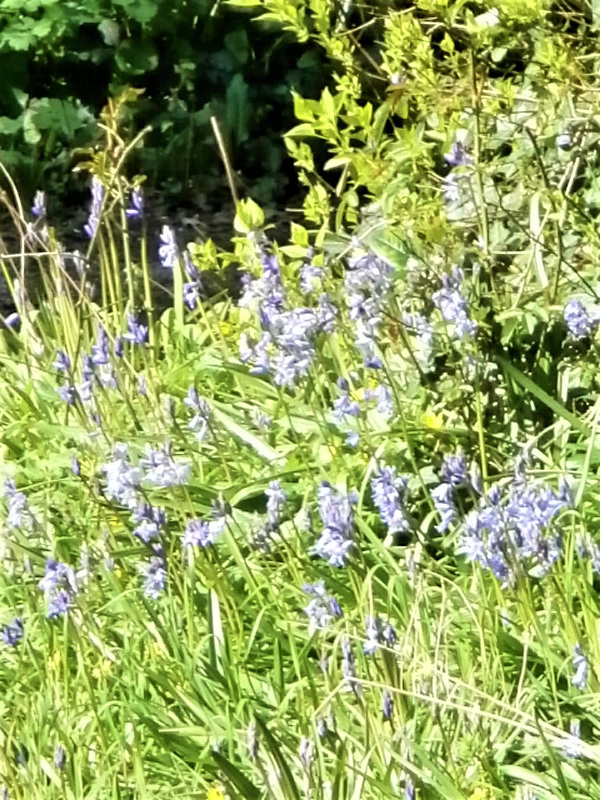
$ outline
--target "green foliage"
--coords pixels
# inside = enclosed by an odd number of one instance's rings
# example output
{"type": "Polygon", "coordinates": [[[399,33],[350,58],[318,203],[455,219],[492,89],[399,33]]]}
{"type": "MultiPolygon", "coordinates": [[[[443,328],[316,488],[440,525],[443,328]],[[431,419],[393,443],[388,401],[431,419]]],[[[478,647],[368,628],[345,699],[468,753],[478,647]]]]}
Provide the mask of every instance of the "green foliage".
{"type": "Polygon", "coordinates": [[[60,185],[71,163],[70,151],[101,137],[96,121],[108,95],[117,95],[126,85],[145,90],[142,99],[128,110],[131,133],[151,123],[153,131],[138,165],[156,186],[181,194],[200,191],[210,194],[222,184],[222,169],[214,158],[215,144],[209,120],[214,115],[218,119],[235,168],[247,181],[255,179],[258,196],[265,200],[285,191],[286,177],[280,173],[283,151],[278,133],[289,119],[289,86],[311,91],[321,81],[319,60],[297,65],[297,49],[284,37],[274,38],[263,27],[248,26],[246,14],[233,14],[225,5],[207,0],[192,0],[174,5],[163,0],[92,0],[88,2],[44,0],[19,5],[5,0],[0,5],[0,157],[9,166],[27,196],[41,186],[60,185]]]}

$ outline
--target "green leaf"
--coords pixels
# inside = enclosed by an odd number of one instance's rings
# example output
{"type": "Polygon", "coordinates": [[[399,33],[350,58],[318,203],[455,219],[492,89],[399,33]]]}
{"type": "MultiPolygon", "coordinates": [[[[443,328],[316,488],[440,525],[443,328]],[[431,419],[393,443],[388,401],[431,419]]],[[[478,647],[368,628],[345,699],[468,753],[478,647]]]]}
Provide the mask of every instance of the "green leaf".
{"type": "Polygon", "coordinates": [[[212,751],[212,757],[215,763],[225,775],[227,780],[231,782],[242,794],[242,796],[248,800],[258,800],[262,795],[261,791],[253,784],[249,780],[243,773],[220,753],[216,751],[212,751]]]}
{"type": "Polygon", "coordinates": [[[591,435],[591,427],[565,408],[561,403],[551,396],[514,366],[504,358],[497,356],[496,359],[509,376],[523,388],[543,403],[558,416],[566,420],[577,430],[587,436],[591,435]]]}
{"type": "Polygon", "coordinates": [[[158,67],[159,60],[158,53],[154,44],[148,40],[141,40],[127,39],[120,44],[115,53],[115,61],[119,69],[123,72],[130,75],[141,75],[154,70],[158,67]]]}

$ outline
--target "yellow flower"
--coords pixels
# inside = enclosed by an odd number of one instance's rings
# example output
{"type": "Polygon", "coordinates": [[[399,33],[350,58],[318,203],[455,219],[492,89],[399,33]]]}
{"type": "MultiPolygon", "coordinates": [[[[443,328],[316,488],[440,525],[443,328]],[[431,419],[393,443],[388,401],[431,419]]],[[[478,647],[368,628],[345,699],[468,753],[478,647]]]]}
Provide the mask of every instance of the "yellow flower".
{"type": "Polygon", "coordinates": [[[226,321],[221,321],[220,324],[220,330],[222,335],[225,336],[229,335],[231,333],[232,327],[230,323],[226,321]]]}
{"type": "Polygon", "coordinates": [[[443,417],[441,414],[437,415],[432,411],[428,410],[421,415],[421,420],[424,425],[432,429],[436,430],[440,430],[444,428],[443,417]]]}
{"type": "Polygon", "coordinates": [[[98,680],[109,672],[111,668],[111,661],[108,659],[102,659],[99,665],[92,670],[92,674],[95,679],[98,680]]]}
{"type": "Polygon", "coordinates": [[[472,793],[469,797],[469,800],[489,800],[490,796],[487,789],[481,787],[477,787],[472,793]]]}
{"type": "Polygon", "coordinates": [[[206,800],[226,800],[225,795],[221,789],[217,787],[212,787],[207,793],[206,800]]]}

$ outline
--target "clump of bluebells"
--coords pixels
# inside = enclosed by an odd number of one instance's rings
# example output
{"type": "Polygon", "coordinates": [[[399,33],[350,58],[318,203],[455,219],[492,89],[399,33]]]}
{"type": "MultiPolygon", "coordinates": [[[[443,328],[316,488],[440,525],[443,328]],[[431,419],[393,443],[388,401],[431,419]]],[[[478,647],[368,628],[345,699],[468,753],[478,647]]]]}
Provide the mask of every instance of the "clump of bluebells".
{"type": "Polygon", "coordinates": [[[557,492],[543,482],[529,479],[526,470],[518,463],[512,480],[503,484],[496,483],[485,493],[481,495],[475,507],[467,514],[462,523],[458,551],[470,561],[478,563],[485,569],[490,569],[505,587],[511,585],[520,577],[527,575],[540,578],[548,574],[562,553],[562,533],[557,518],[563,510],[570,507],[572,500],[568,487],[563,483],[557,492]]]}
{"type": "Polygon", "coordinates": [[[600,318],[596,315],[590,314],[581,301],[574,299],[570,299],[567,303],[564,309],[564,317],[570,336],[574,339],[583,339],[593,335],[600,322],[600,318]]]}
{"type": "Polygon", "coordinates": [[[309,636],[317,629],[326,629],[335,618],[342,615],[342,610],[337,600],[330,594],[326,590],[324,581],[320,581],[314,584],[305,583],[302,588],[305,593],[312,598],[306,607],[305,605],[304,611],[309,621],[309,636]]]}
{"type": "Polygon", "coordinates": [[[315,555],[327,560],[330,566],[343,567],[350,551],[354,545],[354,513],[353,509],[358,500],[357,492],[352,492],[347,495],[337,491],[329,483],[324,481],[318,489],[318,508],[323,528],[321,535],[311,551],[315,555]]]}
{"type": "Polygon", "coordinates": [[[259,338],[254,340],[244,331],[240,337],[239,348],[241,362],[251,364],[251,374],[272,374],[274,382],[279,386],[292,387],[307,375],[316,357],[316,339],[321,333],[334,331],[337,310],[326,294],[318,296],[317,306],[289,308],[282,281],[279,263],[276,256],[262,253],[260,259],[263,272],[259,278],[245,277],[243,294],[239,306],[252,309],[257,313],[261,330],[259,338]]]}
{"type": "Polygon", "coordinates": [[[382,322],[383,307],[392,287],[393,279],[393,266],[370,252],[359,252],[349,259],[345,279],[345,287],[349,317],[354,322],[356,334],[355,345],[362,357],[364,366],[375,369],[381,368],[382,364],[379,348],[379,329],[382,322]]]}
{"type": "Polygon", "coordinates": [[[39,588],[44,591],[47,601],[47,618],[53,619],[66,613],[71,607],[78,592],[78,586],[74,570],[66,564],[58,562],[53,559],[47,559],[44,577],[39,581],[39,588]]]}
{"type": "Polygon", "coordinates": [[[472,338],[476,336],[478,329],[477,323],[470,318],[468,301],[463,293],[463,285],[464,277],[463,272],[459,267],[454,267],[451,273],[443,275],[441,288],[433,296],[433,302],[439,310],[444,320],[452,325],[452,331],[454,339],[472,338]]]}

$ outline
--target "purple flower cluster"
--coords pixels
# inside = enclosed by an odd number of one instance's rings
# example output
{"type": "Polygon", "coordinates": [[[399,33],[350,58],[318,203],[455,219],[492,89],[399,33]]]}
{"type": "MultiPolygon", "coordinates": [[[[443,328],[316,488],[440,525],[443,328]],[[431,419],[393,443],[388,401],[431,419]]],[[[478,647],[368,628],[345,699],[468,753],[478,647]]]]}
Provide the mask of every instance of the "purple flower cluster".
{"type": "Polygon", "coordinates": [[[46,216],[47,212],[46,205],[46,197],[44,191],[37,190],[34,196],[33,204],[31,210],[32,214],[39,220],[43,220],[46,216]]]}
{"type": "Polygon", "coordinates": [[[13,647],[17,646],[23,638],[24,632],[24,628],[22,620],[18,617],[11,620],[13,621],[3,627],[0,635],[2,640],[5,645],[13,647]]]}
{"type": "Polygon", "coordinates": [[[105,495],[111,501],[117,502],[124,506],[133,510],[138,506],[138,494],[137,490],[141,483],[143,475],[141,468],[132,465],[129,458],[127,444],[118,443],[113,446],[113,458],[101,467],[106,479],[105,495]]]}
{"type": "Polygon", "coordinates": [[[584,691],[587,685],[588,671],[589,670],[587,657],[583,653],[582,648],[579,642],[574,645],[573,652],[573,666],[575,670],[575,674],[572,678],[572,684],[581,691],[584,691]]]}
{"type": "Polygon", "coordinates": [[[564,317],[570,336],[575,339],[582,339],[591,336],[594,332],[600,321],[596,316],[591,316],[582,303],[578,300],[570,299],[567,303],[564,310],[564,317]]]}
{"type": "Polygon", "coordinates": [[[411,528],[404,506],[408,482],[408,478],[404,476],[397,476],[395,467],[391,467],[381,463],[376,470],[371,481],[371,489],[373,500],[383,521],[387,525],[389,533],[405,532],[411,528]]]}
{"type": "Polygon", "coordinates": [[[348,554],[353,546],[354,518],[353,507],[359,499],[355,491],[346,495],[335,490],[329,483],[324,481],[318,489],[318,505],[319,513],[323,526],[323,530],[317,542],[311,550],[312,553],[327,560],[331,566],[343,567],[348,554]]]}
{"type": "Polygon", "coordinates": [[[198,441],[203,441],[207,434],[210,417],[210,407],[206,399],[200,397],[195,387],[191,386],[184,400],[184,404],[195,413],[188,424],[188,428],[195,434],[198,441]]]}
{"type": "Polygon", "coordinates": [[[363,645],[363,652],[367,655],[372,655],[378,650],[381,645],[392,647],[397,640],[397,635],[394,626],[390,623],[384,624],[378,617],[368,616],[365,619],[366,636],[363,645]]]}
{"type": "Polygon", "coordinates": [[[462,188],[465,183],[468,183],[470,170],[474,162],[472,157],[467,151],[462,142],[456,140],[452,145],[449,153],[445,154],[444,159],[453,168],[450,172],[443,180],[443,185],[442,192],[445,200],[450,203],[456,203],[460,201],[462,196],[462,188]]]}
{"type": "Polygon", "coordinates": [[[37,586],[45,592],[48,605],[46,617],[50,619],[63,615],[68,611],[78,590],[74,569],[63,563],[48,558],[44,576],[37,586]]]}
{"type": "Polygon", "coordinates": [[[171,488],[184,485],[188,482],[191,472],[191,463],[187,462],[183,463],[175,461],[172,457],[170,444],[154,449],[148,444],[144,456],[140,461],[140,465],[144,470],[144,481],[154,486],[162,488],[171,488]]]}
{"type": "Polygon", "coordinates": [[[462,339],[463,337],[472,338],[476,336],[478,328],[477,323],[470,319],[469,314],[468,301],[461,292],[464,274],[460,268],[454,267],[450,275],[446,274],[442,276],[442,288],[433,294],[433,302],[440,311],[444,320],[453,325],[455,339],[462,339]]]}
{"type": "Polygon", "coordinates": [[[562,552],[562,538],[560,530],[555,520],[560,511],[568,507],[570,499],[563,491],[556,492],[543,483],[528,482],[521,474],[517,473],[514,480],[504,489],[496,484],[480,500],[477,507],[468,514],[464,521],[458,550],[470,561],[479,563],[484,569],[490,569],[503,584],[509,585],[517,575],[525,572],[534,577],[542,577],[549,572],[562,552]]]}
{"type": "Polygon", "coordinates": [[[369,252],[349,259],[345,280],[345,287],[350,318],[355,322],[356,330],[355,344],[362,356],[364,365],[370,368],[380,368],[382,363],[377,350],[377,335],[381,320],[381,308],[392,286],[393,278],[393,266],[369,252]]]}
{"type": "Polygon", "coordinates": [[[264,254],[261,256],[262,274],[257,280],[246,277],[244,293],[240,301],[242,307],[256,308],[262,329],[260,338],[254,343],[245,332],[240,338],[240,358],[242,362],[252,364],[251,374],[273,373],[275,384],[282,386],[292,386],[306,375],[316,356],[315,339],[320,332],[333,332],[337,311],[326,295],[320,295],[317,308],[304,307],[285,309],[285,294],[282,283],[279,265],[276,257],[264,254]]]}
{"type": "Polygon", "coordinates": [[[191,520],[187,523],[185,531],[182,537],[182,546],[186,548],[198,546],[204,548],[214,544],[218,538],[225,530],[227,522],[225,510],[221,505],[217,503],[213,507],[211,519],[207,521],[198,519],[191,520]]]}
{"type": "Polygon", "coordinates": [[[173,229],[166,225],[164,225],[162,229],[160,237],[159,256],[162,266],[167,269],[174,269],[178,256],[178,250],[174,232],[173,229]]]}
{"type": "Polygon", "coordinates": [[[271,531],[278,530],[281,520],[281,512],[285,507],[287,502],[287,498],[278,480],[270,481],[269,487],[264,491],[267,497],[267,528],[271,531]]]}
{"type": "Polygon", "coordinates": [[[462,485],[467,485],[471,483],[468,473],[468,467],[464,454],[459,453],[452,455],[445,455],[441,471],[443,481],[430,492],[436,509],[440,517],[440,522],[436,529],[441,533],[445,532],[455,520],[457,512],[454,499],[454,489],[462,485]]]}
{"type": "Polygon", "coordinates": [[[145,502],[138,505],[133,515],[133,520],[136,526],[133,531],[133,535],[139,539],[145,544],[158,540],[162,530],[166,522],[166,516],[163,509],[155,508],[145,502]]]}
{"type": "Polygon", "coordinates": [[[154,600],[158,599],[161,593],[165,590],[167,582],[167,567],[166,562],[162,548],[156,547],[155,554],[147,563],[142,566],[141,570],[144,582],[143,587],[144,592],[147,597],[154,600]]]}
{"type": "Polygon", "coordinates": [[[394,407],[392,393],[389,387],[383,383],[379,383],[374,389],[366,389],[364,393],[364,397],[366,401],[376,401],[377,412],[385,419],[389,419],[393,417],[394,413],[394,407]]]}
{"type": "Polygon", "coordinates": [[[142,188],[138,186],[133,189],[131,195],[131,205],[126,210],[126,217],[132,219],[137,219],[142,217],[144,212],[144,197],[142,188]]]}
{"type": "Polygon", "coordinates": [[[309,603],[303,610],[309,620],[309,635],[313,634],[315,630],[327,628],[334,618],[342,615],[342,610],[337,600],[327,592],[323,580],[315,584],[304,584],[302,588],[305,593],[312,597],[309,603]]]}
{"type": "Polygon", "coordinates": [[[92,179],[91,192],[92,198],[88,220],[84,227],[84,231],[91,240],[94,236],[98,227],[103,204],[105,191],[102,183],[95,174],[92,179]]]}
{"type": "Polygon", "coordinates": [[[9,528],[26,530],[28,531],[32,529],[34,523],[34,519],[27,502],[27,499],[24,493],[17,491],[15,482],[11,479],[7,479],[4,484],[4,495],[7,499],[8,503],[8,511],[6,523],[9,528]]]}

